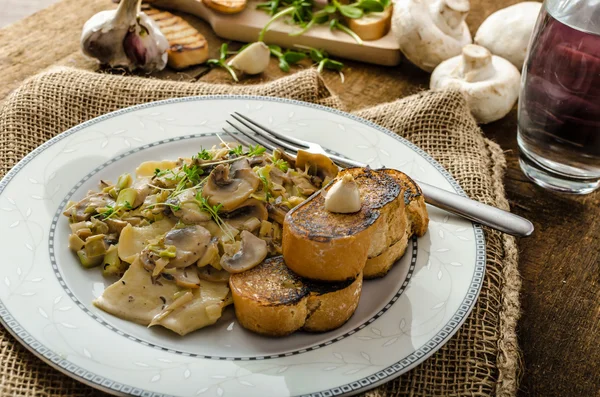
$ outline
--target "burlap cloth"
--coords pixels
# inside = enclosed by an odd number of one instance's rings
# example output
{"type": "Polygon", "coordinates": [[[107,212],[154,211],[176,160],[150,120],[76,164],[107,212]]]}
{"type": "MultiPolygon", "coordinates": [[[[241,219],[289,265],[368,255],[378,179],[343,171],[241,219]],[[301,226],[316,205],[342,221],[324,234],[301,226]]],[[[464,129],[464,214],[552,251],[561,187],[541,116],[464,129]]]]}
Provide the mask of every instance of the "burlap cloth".
{"type": "MultiPolygon", "coordinates": [[[[18,160],[47,140],[73,126],[110,111],[145,102],[168,98],[194,95],[227,94],[272,95],[343,108],[338,98],[330,92],[315,71],[309,70],[264,85],[237,87],[199,83],[183,83],[109,75],[64,68],[50,71],[28,80],[5,101],[0,113],[0,172],[3,176],[18,160]]],[[[366,394],[370,397],[415,396],[515,396],[521,367],[515,329],[520,310],[518,297],[520,285],[515,239],[495,231],[486,230],[487,256],[487,269],[483,287],[474,309],[456,335],[434,355],[414,370],[366,394]]],[[[505,161],[499,146],[485,138],[471,116],[461,95],[451,91],[435,93],[427,92],[361,111],[356,114],[390,129],[418,145],[440,162],[459,182],[470,197],[504,209],[509,209],[502,183],[505,161]]],[[[60,373],[36,358],[0,327],[0,394],[4,396],[86,396],[103,394],[60,373]]]]}

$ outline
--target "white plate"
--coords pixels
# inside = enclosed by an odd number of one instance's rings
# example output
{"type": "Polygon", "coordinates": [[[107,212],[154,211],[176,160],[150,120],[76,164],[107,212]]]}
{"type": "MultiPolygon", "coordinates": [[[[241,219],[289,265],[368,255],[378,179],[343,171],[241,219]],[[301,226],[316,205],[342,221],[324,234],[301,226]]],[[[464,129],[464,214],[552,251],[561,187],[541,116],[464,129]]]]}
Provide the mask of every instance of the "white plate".
{"type": "Polygon", "coordinates": [[[83,270],[67,247],[68,222],[60,213],[69,197],[80,198],[102,178],[112,179],[147,159],[168,159],[191,154],[218,141],[215,135],[224,126],[230,112],[239,111],[279,131],[319,143],[343,155],[377,167],[385,165],[442,188],[464,194],[452,177],[422,150],[381,127],[345,113],[315,105],[272,98],[225,96],[184,98],[146,104],[104,115],[67,131],[41,146],[15,166],[0,183],[0,251],[3,255],[0,270],[0,316],[5,327],[38,357],[75,379],[111,393],[139,395],[216,396],[270,396],[307,395],[326,396],[363,391],[387,381],[415,367],[442,346],[456,332],[472,308],[481,286],[485,268],[484,234],[480,227],[429,206],[431,220],[428,234],[411,242],[406,254],[385,278],[365,282],[359,307],[350,321],[338,330],[320,334],[297,333],[281,339],[263,338],[242,329],[229,308],[218,324],[181,338],[157,327],[150,329],[118,319],[93,307],[90,301],[106,287],[99,270],[83,270]]]}

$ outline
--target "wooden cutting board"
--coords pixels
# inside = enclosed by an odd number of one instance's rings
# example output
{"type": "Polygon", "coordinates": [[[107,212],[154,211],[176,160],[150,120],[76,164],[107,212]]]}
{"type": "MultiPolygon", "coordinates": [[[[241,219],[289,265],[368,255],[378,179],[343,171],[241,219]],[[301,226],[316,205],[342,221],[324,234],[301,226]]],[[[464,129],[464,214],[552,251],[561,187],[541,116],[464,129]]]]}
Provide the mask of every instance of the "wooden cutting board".
{"type": "MultiPolygon", "coordinates": [[[[391,31],[381,39],[370,41],[364,41],[364,45],[359,45],[348,35],[339,31],[332,32],[326,24],[314,27],[307,32],[300,36],[289,36],[289,33],[300,29],[282,20],[279,20],[272,24],[265,36],[265,43],[292,49],[296,45],[307,46],[326,50],[331,56],[387,66],[393,66],[400,63],[401,57],[398,44],[391,31]]],[[[265,12],[255,8],[259,1],[250,1],[245,10],[240,13],[231,15],[219,13],[208,8],[200,0],[149,0],[148,3],[155,7],[180,11],[197,16],[209,23],[217,35],[225,39],[246,42],[253,42],[257,40],[259,33],[271,17],[265,12]]]]}

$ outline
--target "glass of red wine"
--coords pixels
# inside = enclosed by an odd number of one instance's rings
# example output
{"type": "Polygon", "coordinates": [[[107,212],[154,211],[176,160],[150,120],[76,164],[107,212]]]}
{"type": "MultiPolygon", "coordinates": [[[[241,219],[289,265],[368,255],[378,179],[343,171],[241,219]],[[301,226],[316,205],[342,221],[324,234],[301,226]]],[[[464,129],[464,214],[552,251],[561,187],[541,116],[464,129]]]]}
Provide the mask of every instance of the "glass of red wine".
{"type": "Polygon", "coordinates": [[[600,0],[546,0],[540,14],[529,45],[528,54],[523,68],[518,120],[518,138],[521,168],[528,177],[541,186],[562,192],[586,194],[600,187],[600,0]]]}

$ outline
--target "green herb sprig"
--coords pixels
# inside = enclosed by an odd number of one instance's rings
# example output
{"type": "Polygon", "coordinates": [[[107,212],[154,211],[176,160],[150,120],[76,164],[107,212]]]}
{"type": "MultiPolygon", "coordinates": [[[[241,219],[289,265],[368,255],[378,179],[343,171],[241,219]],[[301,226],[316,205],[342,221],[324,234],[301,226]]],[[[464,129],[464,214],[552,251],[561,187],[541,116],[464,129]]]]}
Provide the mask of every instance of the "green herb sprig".
{"type": "Polygon", "coordinates": [[[290,65],[296,64],[308,56],[304,53],[295,51],[287,50],[284,52],[279,46],[273,45],[269,45],[269,48],[272,55],[278,58],[279,62],[279,66],[281,70],[288,73],[290,69],[290,65]]]}
{"type": "Polygon", "coordinates": [[[212,67],[221,67],[228,71],[230,75],[231,75],[235,82],[239,81],[237,76],[233,68],[227,65],[226,59],[228,54],[228,44],[224,42],[220,48],[220,55],[219,59],[210,59],[205,62],[212,67]]]}

